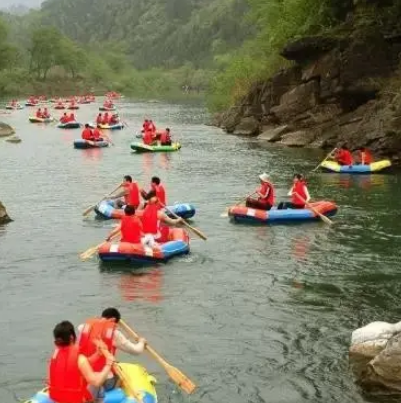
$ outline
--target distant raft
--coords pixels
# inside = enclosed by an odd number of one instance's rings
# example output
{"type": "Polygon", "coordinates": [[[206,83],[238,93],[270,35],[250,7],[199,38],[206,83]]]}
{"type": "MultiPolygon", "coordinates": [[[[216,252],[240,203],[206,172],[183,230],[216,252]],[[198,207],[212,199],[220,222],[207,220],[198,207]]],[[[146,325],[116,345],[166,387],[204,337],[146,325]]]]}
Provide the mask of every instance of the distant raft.
{"type": "Polygon", "coordinates": [[[39,102],[29,102],[29,101],[25,103],[25,106],[30,107],[34,107],[39,105],[39,102]]]}
{"type": "MultiPolygon", "coordinates": [[[[124,210],[115,208],[112,200],[105,200],[100,203],[96,206],[94,210],[96,214],[99,218],[106,219],[121,219],[124,214],[124,210]]],[[[191,204],[177,203],[172,206],[168,206],[165,210],[165,212],[168,216],[173,218],[173,215],[169,211],[173,212],[178,216],[185,219],[190,219],[195,215],[196,211],[195,207],[191,204]]]]}
{"type": "MultiPolygon", "coordinates": [[[[234,206],[229,209],[228,214],[233,221],[240,223],[280,224],[287,224],[301,222],[320,220],[319,216],[313,211],[307,208],[301,209],[285,209],[279,210],[275,207],[268,211],[250,208],[243,206],[234,206]]],[[[318,201],[320,202],[309,203],[312,207],[325,216],[332,216],[336,214],[338,208],[335,203],[328,201],[318,201]]]]}
{"type": "Polygon", "coordinates": [[[8,110],[20,110],[25,108],[23,106],[19,104],[15,105],[7,104],[9,105],[6,105],[5,109],[8,110]]]}
{"type": "Polygon", "coordinates": [[[101,124],[97,126],[101,129],[110,130],[122,130],[124,128],[124,124],[121,122],[117,122],[119,123],[111,124],[101,124]]]}
{"type": "Polygon", "coordinates": [[[101,141],[92,141],[81,139],[76,139],[73,144],[75,149],[80,149],[99,148],[104,148],[109,146],[108,142],[103,140],[101,141]]]}
{"type": "MultiPolygon", "coordinates": [[[[156,383],[156,379],[148,373],[146,369],[140,365],[128,363],[119,363],[118,365],[124,374],[124,377],[129,386],[124,386],[105,391],[104,403],[138,403],[136,399],[130,396],[130,388],[134,389],[141,397],[143,403],[157,403],[157,396],[154,384],[156,383]]],[[[24,403],[55,403],[50,398],[46,389],[36,393],[30,400],[24,403]]]]}
{"type": "Polygon", "coordinates": [[[80,109],[79,105],[70,105],[66,108],[69,110],[76,110],[80,109]]]}
{"type": "Polygon", "coordinates": [[[50,123],[54,121],[54,117],[46,118],[31,117],[33,116],[29,117],[29,121],[32,123],[50,123]]]}
{"type": "Polygon", "coordinates": [[[364,165],[360,164],[359,165],[343,166],[334,161],[325,161],[321,164],[321,168],[327,172],[341,173],[352,174],[372,174],[376,173],[381,172],[391,167],[391,161],[387,159],[375,162],[368,165],[364,165]]]}
{"type": "Polygon", "coordinates": [[[189,234],[184,229],[180,228],[170,228],[167,237],[166,242],[159,243],[153,248],[140,244],[133,244],[125,242],[109,242],[105,243],[99,248],[98,253],[100,260],[107,262],[128,262],[134,264],[149,264],[161,262],[166,262],[176,256],[187,254],[190,252],[189,234]]]}
{"type": "Polygon", "coordinates": [[[76,129],[81,127],[81,123],[77,122],[72,122],[62,123],[60,122],[57,126],[58,128],[65,129],[76,129]]]}
{"type": "Polygon", "coordinates": [[[99,106],[99,111],[103,111],[107,112],[116,111],[116,107],[115,106],[111,107],[109,107],[101,106],[100,108],[99,106]]]}
{"type": "Polygon", "coordinates": [[[165,145],[156,145],[150,146],[143,143],[133,142],[130,147],[134,151],[138,153],[151,152],[172,152],[177,151],[181,149],[181,144],[177,142],[169,146],[165,145]]]}
{"type": "Polygon", "coordinates": [[[66,109],[65,105],[61,104],[58,104],[54,106],[54,109],[58,110],[62,110],[66,109]]]}

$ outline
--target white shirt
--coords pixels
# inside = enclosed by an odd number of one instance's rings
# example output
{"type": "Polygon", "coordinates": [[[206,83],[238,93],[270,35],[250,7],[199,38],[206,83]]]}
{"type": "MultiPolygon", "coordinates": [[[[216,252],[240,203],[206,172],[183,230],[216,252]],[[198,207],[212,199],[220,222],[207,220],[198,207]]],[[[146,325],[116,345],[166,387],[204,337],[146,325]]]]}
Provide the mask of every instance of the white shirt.
{"type": "MultiPolygon", "coordinates": [[[[130,354],[132,355],[136,355],[141,353],[139,343],[133,343],[128,340],[122,333],[122,332],[117,329],[114,331],[113,346],[120,350],[130,354]]],[[[77,329],[78,329],[78,343],[81,334],[85,325],[84,324],[80,324],[77,329]]]]}

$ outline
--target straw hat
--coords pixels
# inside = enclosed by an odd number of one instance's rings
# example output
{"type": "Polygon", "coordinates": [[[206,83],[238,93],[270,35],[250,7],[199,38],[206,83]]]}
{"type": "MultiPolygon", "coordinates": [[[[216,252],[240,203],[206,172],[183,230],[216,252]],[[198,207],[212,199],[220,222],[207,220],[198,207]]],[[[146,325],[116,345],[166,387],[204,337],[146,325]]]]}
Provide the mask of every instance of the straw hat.
{"type": "Polygon", "coordinates": [[[270,175],[269,175],[266,173],[262,173],[259,177],[259,179],[263,182],[269,182],[270,180],[270,175]]]}

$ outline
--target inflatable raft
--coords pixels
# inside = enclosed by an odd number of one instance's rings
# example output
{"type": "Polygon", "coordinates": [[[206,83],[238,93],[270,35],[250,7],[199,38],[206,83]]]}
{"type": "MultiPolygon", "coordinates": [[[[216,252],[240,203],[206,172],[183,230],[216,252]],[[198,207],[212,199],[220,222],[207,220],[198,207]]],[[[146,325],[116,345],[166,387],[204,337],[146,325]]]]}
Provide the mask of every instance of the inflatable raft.
{"type": "Polygon", "coordinates": [[[77,110],[81,108],[77,105],[70,105],[66,108],[69,110],[77,110]]]}
{"type": "Polygon", "coordinates": [[[139,143],[135,142],[130,144],[131,149],[138,153],[149,152],[170,152],[177,151],[181,149],[181,144],[179,143],[174,143],[170,146],[156,145],[150,146],[143,143],[139,143]]]}
{"type": "Polygon", "coordinates": [[[355,174],[371,174],[375,173],[380,172],[391,167],[391,160],[383,160],[375,162],[368,165],[364,165],[360,164],[359,165],[343,166],[339,165],[336,161],[325,161],[321,164],[321,168],[328,172],[340,173],[355,174]]]}
{"type": "Polygon", "coordinates": [[[81,139],[76,139],[73,144],[75,149],[82,149],[97,148],[101,148],[108,147],[109,143],[108,142],[103,140],[101,141],[92,141],[81,139]]]}
{"type": "MultiPolygon", "coordinates": [[[[279,210],[275,207],[268,211],[250,208],[243,206],[234,206],[229,209],[228,215],[233,221],[241,223],[259,223],[263,224],[286,223],[290,223],[320,220],[319,216],[309,209],[287,209],[279,210]]],[[[337,211],[337,207],[333,202],[325,201],[320,201],[318,202],[310,203],[317,211],[326,216],[330,216],[335,215],[337,211]]]]}
{"type": "Polygon", "coordinates": [[[39,102],[27,102],[26,101],[25,106],[30,107],[34,107],[39,105],[39,102]]]}
{"type": "Polygon", "coordinates": [[[19,105],[12,106],[14,105],[6,105],[5,109],[8,110],[20,110],[24,108],[23,106],[18,104],[19,105]]]}
{"type": "Polygon", "coordinates": [[[32,123],[50,123],[54,121],[54,119],[53,117],[47,118],[29,117],[29,121],[32,123]]]}
{"type": "Polygon", "coordinates": [[[124,124],[120,122],[119,123],[113,124],[112,125],[106,124],[101,124],[98,126],[100,129],[113,130],[122,130],[124,128],[124,124]]]}
{"type": "Polygon", "coordinates": [[[60,123],[56,126],[59,128],[66,129],[76,129],[81,127],[81,124],[78,122],[68,122],[66,123],[60,123]]]}
{"type": "Polygon", "coordinates": [[[114,111],[116,111],[116,107],[114,106],[110,108],[109,107],[101,106],[100,108],[99,106],[99,111],[109,112],[114,111]]]}
{"type": "Polygon", "coordinates": [[[66,107],[65,106],[61,104],[58,104],[54,106],[54,109],[59,110],[64,110],[66,107]]]}
{"type": "Polygon", "coordinates": [[[105,243],[99,248],[98,253],[100,260],[107,262],[128,262],[134,264],[144,264],[151,263],[166,262],[172,258],[179,255],[188,254],[190,250],[189,239],[188,233],[183,228],[169,228],[168,241],[159,243],[153,248],[139,244],[134,244],[123,242],[109,242],[105,243]]]}
{"type": "MultiPolygon", "coordinates": [[[[124,374],[126,379],[130,384],[131,388],[137,392],[142,398],[143,403],[157,403],[157,396],[154,384],[156,383],[156,379],[148,373],[144,367],[135,364],[121,363],[119,365],[124,374]]],[[[105,392],[104,403],[139,403],[136,399],[129,395],[129,391],[125,387],[121,388],[116,388],[105,392]]],[[[49,397],[46,390],[42,390],[34,395],[31,399],[24,403],[54,403],[49,397]]]]}
{"type": "MultiPolygon", "coordinates": [[[[124,209],[118,209],[113,207],[113,200],[105,200],[98,204],[94,210],[98,217],[104,219],[121,219],[124,214],[124,209]]],[[[172,206],[168,206],[165,211],[168,216],[174,218],[168,210],[169,210],[176,214],[176,215],[185,219],[190,219],[195,215],[196,211],[195,207],[190,204],[182,204],[178,203],[172,206]]]]}

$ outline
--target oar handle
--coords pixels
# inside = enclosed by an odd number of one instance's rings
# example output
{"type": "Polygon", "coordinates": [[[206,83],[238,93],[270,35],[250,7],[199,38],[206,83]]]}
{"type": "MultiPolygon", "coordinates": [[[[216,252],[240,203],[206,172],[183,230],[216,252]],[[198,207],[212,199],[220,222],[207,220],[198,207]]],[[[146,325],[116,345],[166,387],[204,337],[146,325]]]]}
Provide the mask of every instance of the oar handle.
{"type": "Polygon", "coordinates": [[[296,192],[294,192],[295,195],[303,202],[304,202],[307,207],[317,215],[325,222],[330,225],[334,223],[327,217],[321,213],[309,203],[301,196],[296,192]]]}
{"type": "Polygon", "coordinates": [[[169,209],[163,204],[159,202],[170,214],[176,218],[181,218],[184,225],[187,227],[201,238],[206,241],[207,239],[206,235],[204,235],[201,231],[194,227],[190,225],[187,221],[180,217],[171,210],[169,209]]]}
{"type": "Polygon", "coordinates": [[[338,149],[336,148],[335,148],[324,158],[325,159],[321,161],[318,166],[311,171],[311,172],[315,172],[331,155],[338,149]]]}

